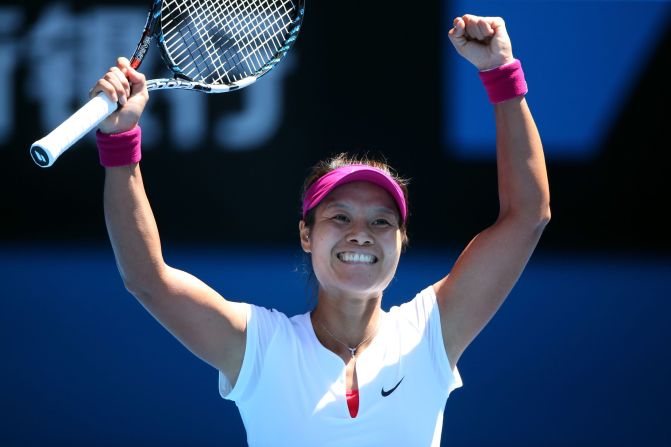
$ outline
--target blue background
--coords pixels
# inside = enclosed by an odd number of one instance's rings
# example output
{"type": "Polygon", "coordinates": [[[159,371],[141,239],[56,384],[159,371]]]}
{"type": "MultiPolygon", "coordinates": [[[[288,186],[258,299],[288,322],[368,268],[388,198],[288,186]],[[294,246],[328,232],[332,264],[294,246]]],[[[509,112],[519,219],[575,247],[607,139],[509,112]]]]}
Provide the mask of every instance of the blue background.
{"type": "MultiPolygon", "coordinates": [[[[459,365],[465,386],[452,393],[446,408],[442,444],[454,446],[632,446],[671,446],[669,427],[671,361],[669,316],[671,312],[671,259],[609,255],[548,254],[537,252],[504,306],[464,354],[459,365]]],[[[0,432],[0,445],[91,445],[198,446],[245,445],[244,429],[235,406],[219,397],[216,371],[192,355],[175,340],[122,288],[110,247],[23,247],[0,249],[0,267],[3,298],[0,302],[0,338],[3,342],[3,366],[0,370],[4,411],[0,432]]],[[[185,247],[167,250],[167,263],[197,275],[230,299],[254,302],[293,314],[307,311],[312,300],[302,268],[303,256],[294,248],[271,250],[223,247],[208,250],[185,247]]],[[[383,308],[398,304],[443,275],[458,253],[411,249],[403,256],[396,278],[385,295],[383,308]]]]}

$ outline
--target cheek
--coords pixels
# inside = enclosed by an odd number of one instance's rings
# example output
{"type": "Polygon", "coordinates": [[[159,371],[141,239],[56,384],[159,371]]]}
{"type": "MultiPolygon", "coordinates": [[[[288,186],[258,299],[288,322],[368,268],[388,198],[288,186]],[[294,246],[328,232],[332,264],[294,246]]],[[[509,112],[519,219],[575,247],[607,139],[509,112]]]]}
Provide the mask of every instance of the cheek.
{"type": "Polygon", "coordinates": [[[394,270],[395,269],[397,268],[400,261],[400,259],[402,251],[402,247],[399,242],[397,245],[395,250],[393,256],[390,256],[390,260],[393,265],[394,270]]]}
{"type": "Polygon", "coordinates": [[[311,250],[311,256],[313,265],[324,265],[330,262],[331,252],[331,248],[335,245],[331,240],[327,234],[316,233],[313,240],[311,236],[311,242],[310,246],[311,250]]]}
{"type": "Polygon", "coordinates": [[[393,235],[389,237],[390,241],[390,245],[392,245],[396,251],[400,252],[403,245],[403,236],[402,231],[398,230],[393,233],[393,235]]]}
{"type": "Polygon", "coordinates": [[[388,235],[383,241],[385,248],[384,250],[385,254],[385,265],[396,267],[398,265],[402,251],[402,237],[400,231],[398,231],[393,234],[388,235]]]}

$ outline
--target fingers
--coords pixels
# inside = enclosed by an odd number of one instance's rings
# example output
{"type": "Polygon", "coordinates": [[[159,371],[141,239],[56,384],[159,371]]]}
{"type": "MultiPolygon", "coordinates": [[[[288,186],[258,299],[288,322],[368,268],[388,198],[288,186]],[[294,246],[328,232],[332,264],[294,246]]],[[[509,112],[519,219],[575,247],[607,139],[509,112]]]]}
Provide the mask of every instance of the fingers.
{"type": "Polygon", "coordinates": [[[467,14],[454,19],[454,33],[449,33],[455,37],[463,37],[469,40],[487,41],[494,36],[499,28],[504,28],[504,21],[499,17],[482,17],[469,14],[467,14]]]}
{"type": "Polygon", "coordinates": [[[454,45],[458,47],[465,45],[467,42],[465,35],[465,21],[460,17],[458,17],[453,20],[453,28],[448,32],[448,36],[454,45]]]}
{"type": "Polygon", "coordinates": [[[90,91],[89,94],[92,97],[101,92],[105,93],[113,101],[117,102],[123,106],[126,102],[131,93],[130,83],[122,71],[117,67],[111,67],[108,71],[96,84],[90,91]]]}
{"type": "Polygon", "coordinates": [[[131,67],[130,62],[127,58],[123,57],[119,57],[117,60],[117,66],[125,76],[130,83],[130,93],[133,94],[140,92],[144,90],[146,85],[146,80],[144,75],[131,67]]]}
{"type": "Polygon", "coordinates": [[[110,68],[107,72],[95,85],[89,92],[90,97],[96,96],[98,93],[103,92],[112,100],[123,106],[133,94],[144,91],[146,83],[144,75],[138,72],[130,66],[130,62],[124,57],[117,58],[117,65],[110,68]]]}
{"type": "Polygon", "coordinates": [[[465,32],[465,24],[464,20],[460,17],[456,17],[453,21],[453,28],[454,29],[450,30],[450,34],[454,37],[463,37],[463,36],[465,32]]]}
{"type": "Polygon", "coordinates": [[[498,17],[483,17],[470,14],[466,14],[453,19],[453,28],[448,32],[448,37],[459,54],[480,70],[484,70],[503,65],[514,60],[512,53],[512,46],[502,18],[498,17]]]}

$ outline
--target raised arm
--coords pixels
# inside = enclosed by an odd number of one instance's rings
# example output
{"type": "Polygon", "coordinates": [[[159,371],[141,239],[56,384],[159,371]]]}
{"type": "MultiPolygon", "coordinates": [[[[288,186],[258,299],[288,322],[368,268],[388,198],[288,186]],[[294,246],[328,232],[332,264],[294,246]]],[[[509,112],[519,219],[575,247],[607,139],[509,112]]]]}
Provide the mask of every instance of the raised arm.
{"type": "MultiPolygon", "coordinates": [[[[233,384],[237,379],[244,354],[246,321],[246,315],[241,304],[224,300],[219,294],[191,275],[166,265],[163,258],[157,226],[144,189],[139,163],[105,168],[104,207],[106,223],[119,271],[126,287],[158,321],[193,353],[225,374],[233,384]]],[[[136,127],[148,98],[144,76],[130,67],[126,59],[120,57],[116,67],[112,67],[91,91],[92,97],[101,91],[120,104],[121,108],[100,125],[100,131],[105,134],[118,134],[121,139],[136,127]]]]}
{"type": "MultiPolygon", "coordinates": [[[[434,285],[438,300],[445,347],[453,367],[465,349],[495,314],[517,281],[550,218],[549,189],[541,140],[525,98],[519,96],[495,104],[497,167],[500,212],[496,222],[473,238],[461,254],[449,274],[434,285]]],[[[503,19],[465,15],[454,20],[454,27],[449,33],[449,38],[458,52],[481,71],[493,69],[514,62],[512,48],[503,19]]]]}

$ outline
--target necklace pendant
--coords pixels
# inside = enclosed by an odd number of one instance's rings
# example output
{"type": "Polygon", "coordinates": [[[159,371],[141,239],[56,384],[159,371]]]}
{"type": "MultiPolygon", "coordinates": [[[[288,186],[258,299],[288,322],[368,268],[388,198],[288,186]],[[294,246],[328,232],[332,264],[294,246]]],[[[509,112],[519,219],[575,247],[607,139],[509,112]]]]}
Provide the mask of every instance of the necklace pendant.
{"type": "Polygon", "coordinates": [[[348,348],[350,351],[352,358],[355,358],[355,353],[357,349],[358,348],[352,348],[348,347],[348,348]]]}

